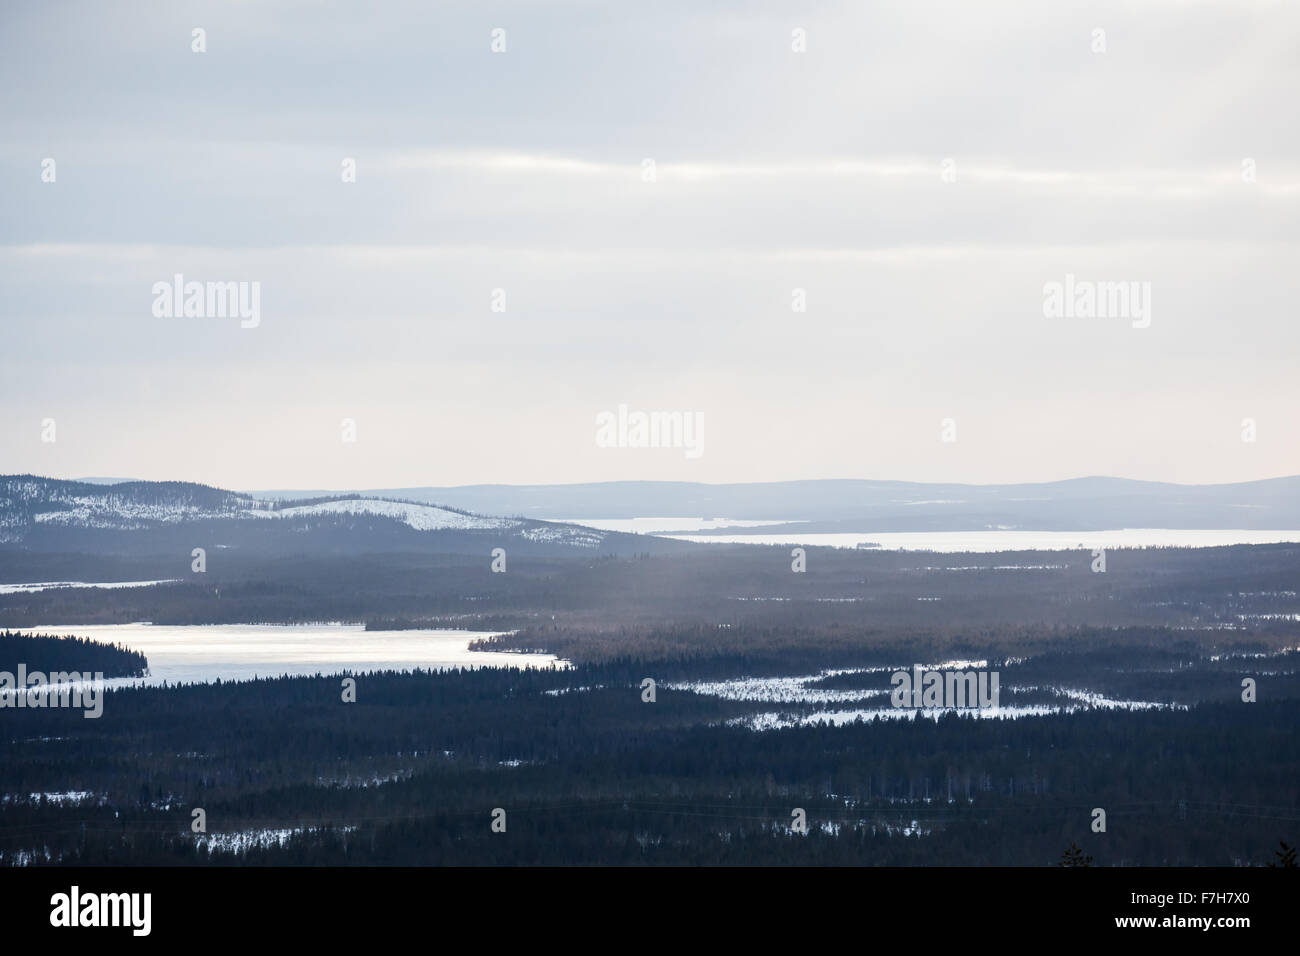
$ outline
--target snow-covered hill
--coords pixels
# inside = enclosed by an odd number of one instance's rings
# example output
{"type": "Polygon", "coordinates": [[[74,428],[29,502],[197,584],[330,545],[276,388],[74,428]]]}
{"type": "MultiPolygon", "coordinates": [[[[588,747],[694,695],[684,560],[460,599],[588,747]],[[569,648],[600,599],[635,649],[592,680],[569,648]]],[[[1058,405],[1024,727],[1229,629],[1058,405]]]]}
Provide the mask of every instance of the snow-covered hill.
{"type": "Polygon", "coordinates": [[[56,526],[95,529],[144,530],[161,524],[186,522],[215,517],[231,518],[242,516],[252,509],[265,510],[269,505],[249,496],[197,484],[178,482],[130,482],[113,485],[104,485],[20,475],[0,477],[0,543],[21,543],[39,526],[56,526]]]}
{"type": "Polygon", "coordinates": [[[280,553],[290,550],[477,550],[485,544],[508,544],[533,553],[589,552],[615,541],[625,551],[637,545],[635,539],[581,526],[526,519],[479,515],[438,505],[352,494],[313,499],[269,500],[194,483],[133,481],[107,485],[21,475],[0,477],[0,546],[42,550],[133,552],[170,550],[186,542],[280,553]]]}
{"type": "Polygon", "coordinates": [[[379,515],[395,519],[418,531],[507,529],[520,526],[523,522],[514,519],[478,516],[437,506],[369,498],[354,497],[326,501],[308,505],[293,505],[271,509],[250,507],[245,513],[254,517],[293,518],[311,515],[340,514],[345,515],[379,515]]]}

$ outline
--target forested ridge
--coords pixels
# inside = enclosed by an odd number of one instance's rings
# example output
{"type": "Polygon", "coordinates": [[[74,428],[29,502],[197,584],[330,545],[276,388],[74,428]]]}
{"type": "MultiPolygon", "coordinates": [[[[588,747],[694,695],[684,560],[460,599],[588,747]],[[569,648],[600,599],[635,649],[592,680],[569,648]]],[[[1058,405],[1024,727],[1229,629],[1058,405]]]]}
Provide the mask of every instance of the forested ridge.
{"type": "MultiPolygon", "coordinates": [[[[65,588],[0,595],[0,626],[151,621],[167,624],[343,620],[383,627],[511,628],[482,647],[548,650],[574,667],[356,674],[356,702],[343,702],[341,676],[108,690],[97,721],[72,710],[7,710],[0,725],[0,862],[9,863],[242,864],[670,864],[1055,865],[1072,845],[1101,865],[1231,865],[1270,863],[1281,839],[1294,847],[1300,808],[1297,732],[1300,546],[1112,551],[1105,575],[1090,572],[1087,552],[948,555],[808,550],[808,572],[791,573],[789,549],[720,546],[663,556],[511,557],[508,574],[492,574],[486,554],[299,555],[288,561],[241,553],[218,554],[205,574],[188,574],[188,556],[29,555],[28,580],[180,580],[148,587],[108,590],[65,588]],[[889,669],[945,663],[1000,672],[1004,706],[1026,713],[1015,720],[889,715],[889,669]],[[798,685],[792,697],[727,694],[739,679],[798,685]],[[808,834],[791,830],[796,808],[807,814],[808,834]],[[206,833],[190,831],[194,809],[204,809],[206,833]],[[492,812],[505,810],[506,832],[492,832],[492,812]],[[642,699],[645,678],[657,682],[654,702],[642,699]],[[1093,831],[1094,810],[1105,810],[1105,832],[1093,831]]],[[[0,551],[0,572],[20,561],[0,551]]]]}
{"type": "Polygon", "coordinates": [[[77,672],[87,675],[99,673],[105,678],[144,676],[147,670],[147,657],[120,644],[95,641],[73,635],[22,634],[6,630],[0,632],[0,671],[16,674],[21,663],[28,672],[38,671],[48,674],[56,672],[77,672]]]}
{"type": "Polygon", "coordinates": [[[756,731],[725,723],[748,704],[662,688],[654,704],[642,702],[637,680],[654,666],[632,661],[549,671],[490,670],[359,675],[356,703],[341,702],[339,678],[303,678],[110,692],[101,720],[82,723],[74,712],[17,712],[1,749],[3,789],[13,795],[74,790],[90,795],[76,804],[10,796],[0,809],[5,860],[38,850],[63,863],[663,863],[1048,864],[1073,840],[1104,864],[1237,864],[1263,861],[1277,840],[1294,836],[1300,766],[1294,683],[1269,689],[1284,699],[1248,705],[1233,700],[1159,712],[1092,710],[1020,720],[980,720],[963,716],[756,731]],[[203,807],[213,835],[288,830],[284,845],[213,854],[189,829],[193,807],[203,807]],[[812,832],[805,838],[789,834],[794,807],[805,809],[812,832]],[[490,832],[490,813],[499,806],[508,812],[507,833],[490,832]],[[1108,812],[1107,833],[1089,831],[1095,806],[1108,812]]]}

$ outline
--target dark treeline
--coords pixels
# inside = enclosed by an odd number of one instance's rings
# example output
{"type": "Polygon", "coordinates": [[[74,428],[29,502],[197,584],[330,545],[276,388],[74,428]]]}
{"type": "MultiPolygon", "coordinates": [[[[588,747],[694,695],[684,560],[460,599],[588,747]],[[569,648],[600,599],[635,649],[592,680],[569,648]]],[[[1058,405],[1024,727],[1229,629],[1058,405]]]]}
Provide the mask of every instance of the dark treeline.
{"type": "MultiPolygon", "coordinates": [[[[53,579],[114,580],[100,573],[180,579],[178,583],[120,590],[66,589],[0,595],[0,627],[152,621],[163,624],[350,621],[376,628],[442,627],[519,630],[497,646],[544,649],[576,662],[625,657],[704,660],[720,653],[850,655],[882,644],[1017,649],[1038,653],[1117,629],[1150,635],[1153,642],[1193,642],[1199,648],[1275,651],[1295,644],[1295,581],[1300,578],[1300,546],[1283,545],[1111,551],[1106,574],[1091,573],[1089,551],[946,554],[808,549],[807,573],[791,573],[789,548],[715,545],[677,555],[573,558],[511,557],[507,574],[493,574],[488,555],[375,554],[361,557],[301,556],[276,561],[239,552],[209,552],[207,573],[191,573],[188,549],[146,566],[117,559],[86,567],[87,558],[41,556],[41,575],[53,579]]],[[[0,551],[0,574],[13,558],[0,551]]]]}
{"type": "Polygon", "coordinates": [[[102,673],[105,678],[144,676],[149,665],[145,656],[122,645],[95,641],[73,635],[61,636],[35,634],[27,635],[0,630],[0,670],[16,675],[19,664],[23,664],[28,672],[39,671],[48,674],[55,672],[80,672],[84,674],[102,673]]]}
{"type": "Polygon", "coordinates": [[[211,549],[206,574],[190,573],[188,551],[149,561],[42,555],[27,575],[0,561],[10,580],[181,580],[140,589],[66,589],[0,595],[0,626],[151,621],[168,624],[345,620],[375,629],[422,627],[517,630],[481,646],[549,651],[577,664],[571,669],[356,674],[356,703],[343,703],[340,676],[108,691],[98,720],[71,709],[5,711],[0,728],[0,863],[675,863],[1054,864],[1072,843],[1100,864],[1245,864],[1269,862],[1280,839],[1295,846],[1300,762],[1297,740],[1300,546],[1110,551],[1105,574],[1092,573],[1088,551],[952,555],[807,549],[807,573],[791,573],[789,549],[717,546],[652,557],[545,558],[511,554],[508,574],[492,574],[487,554],[263,557],[211,549]],[[956,660],[978,662],[1002,675],[1003,704],[1067,711],[1007,720],[952,716],[837,724],[845,713],[888,707],[889,668],[956,660]],[[735,699],[704,692],[697,683],[744,677],[800,677],[811,694],[775,700],[735,699]],[[1095,696],[1173,707],[1133,710],[1089,706],[1095,696]],[[207,835],[189,832],[192,809],[206,811],[207,835]],[[806,811],[810,833],[791,834],[793,809],[806,811]],[[506,810],[507,832],[491,832],[492,809],[506,810]],[[643,702],[639,683],[655,679],[657,700],[643,702]],[[1094,808],[1106,810],[1106,832],[1090,829],[1094,808]],[[1256,681],[1257,703],[1242,700],[1245,679],[1256,681]]]}
{"type": "MultiPolygon", "coordinates": [[[[1274,685],[1257,673],[1268,699],[1147,712],[1096,710],[1018,720],[979,720],[966,716],[796,727],[760,732],[727,723],[755,705],[670,688],[672,677],[655,662],[621,661],[562,670],[358,674],[356,703],[342,703],[337,676],[112,691],[99,721],[60,711],[11,712],[0,747],[0,846],[5,862],[120,863],[669,863],[1052,864],[1073,841],[1099,864],[1233,864],[1266,862],[1280,838],[1292,843],[1299,810],[1300,746],[1294,681],[1274,685]],[[208,837],[220,847],[247,831],[290,831],[284,843],[213,854],[188,827],[193,807],[206,811],[208,837]],[[638,681],[649,672],[665,674],[655,703],[642,702],[638,681]],[[805,838],[789,832],[792,809],[804,808],[811,832],[805,838]],[[40,796],[72,790],[89,794],[75,805],[40,796]],[[507,833],[492,833],[491,812],[499,807],[507,813],[507,833]],[[1090,830],[1094,807],[1107,812],[1106,833],[1090,830]]],[[[744,662],[719,658],[715,668],[733,673],[744,662]]]]}

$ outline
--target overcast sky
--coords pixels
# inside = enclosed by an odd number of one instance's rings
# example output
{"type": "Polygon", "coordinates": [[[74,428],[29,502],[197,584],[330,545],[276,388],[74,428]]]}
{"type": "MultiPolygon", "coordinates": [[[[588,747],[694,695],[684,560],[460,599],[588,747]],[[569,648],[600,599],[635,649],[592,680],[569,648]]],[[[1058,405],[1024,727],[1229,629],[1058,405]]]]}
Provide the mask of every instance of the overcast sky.
{"type": "Polygon", "coordinates": [[[0,472],[195,480],[233,488],[330,488],[647,479],[737,481],[835,477],[981,482],[1031,481],[1100,474],[1196,483],[1300,474],[1300,245],[1300,7],[1291,2],[601,3],[36,2],[5,0],[0,18],[0,472]],[[703,416],[703,451],[597,447],[596,417],[619,407],[703,416]],[[181,273],[186,280],[260,283],[260,319],[155,316],[153,285],[181,273]],[[1150,283],[1148,316],[1044,316],[1044,284],[1075,281],[1150,283]],[[356,442],[342,441],[342,419],[356,421],[356,442]],[[205,30],[206,53],[193,52],[193,29],[205,30]]]}

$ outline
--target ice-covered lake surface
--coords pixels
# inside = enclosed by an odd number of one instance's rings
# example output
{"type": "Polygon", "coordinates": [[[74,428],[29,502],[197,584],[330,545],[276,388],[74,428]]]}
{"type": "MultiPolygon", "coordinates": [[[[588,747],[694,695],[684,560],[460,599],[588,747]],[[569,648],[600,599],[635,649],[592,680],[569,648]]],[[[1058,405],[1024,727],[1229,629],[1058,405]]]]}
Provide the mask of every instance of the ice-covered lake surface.
{"type": "MultiPolygon", "coordinates": [[[[747,677],[716,681],[688,681],[665,684],[667,688],[731,700],[768,705],[757,712],[728,719],[727,724],[761,731],[822,723],[838,726],[861,720],[937,719],[950,712],[982,719],[1009,719],[1075,712],[1082,709],[1146,710],[1185,706],[1151,701],[1114,699],[1088,690],[1063,687],[1006,686],[1008,696],[1017,692],[1040,692],[1055,699],[1050,702],[1026,704],[1004,703],[989,708],[969,707],[893,707],[886,699],[891,693],[890,673],[911,669],[905,665],[883,667],[831,669],[801,676],[747,677]],[[879,675],[879,686],[835,689],[815,687],[817,681],[845,674],[879,675]],[[769,710],[770,705],[838,705],[869,701],[874,706],[840,707],[804,712],[769,710]]],[[[927,671],[986,669],[990,662],[983,660],[953,660],[924,666],[927,671]]]]}
{"type": "Polygon", "coordinates": [[[630,533],[657,534],[668,532],[685,532],[766,526],[790,523],[797,524],[801,522],[784,519],[744,519],[681,517],[643,517],[638,518],[547,518],[543,520],[567,524],[575,524],[606,531],[630,533]]]}
{"type": "Polygon", "coordinates": [[[860,543],[875,543],[880,550],[984,553],[1038,550],[1049,551],[1157,547],[1210,547],[1244,544],[1267,544],[1300,541],[1300,530],[1158,529],[1143,528],[1100,531],[1028,531],[1009,529],[955,532],[903,532],[801,533],[797,525],[792,525],[789,530],[778,533],[750,534],[743,533],[709,534],[672,533],[661,536],[702,543],[727,543],[818,546],[854,548],[860,543]]]}
{"type": "Polygon", "coordinates": [[[257,677],[302,676],[381,670],[443,669],[466,667],[568,667],[567,663],[550,654],[469,650],[471,641],[503,633],[429,629],[367,632],[362,625],[334,624],[298,625],[201,625],[173,626],[138,623],[119,625],[54,625],[15,629],[23,632],[87,637],[97,641],[122,644],[148,657],[150,676],[144,679],[114,679],[105,681],[106,686],[250,680],[257,677]]]}

